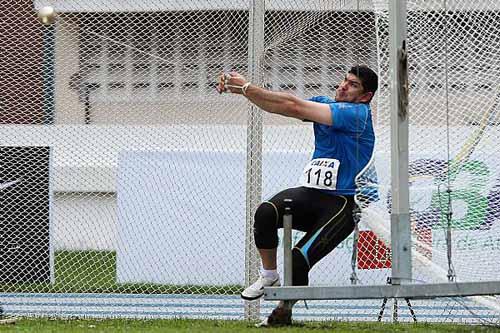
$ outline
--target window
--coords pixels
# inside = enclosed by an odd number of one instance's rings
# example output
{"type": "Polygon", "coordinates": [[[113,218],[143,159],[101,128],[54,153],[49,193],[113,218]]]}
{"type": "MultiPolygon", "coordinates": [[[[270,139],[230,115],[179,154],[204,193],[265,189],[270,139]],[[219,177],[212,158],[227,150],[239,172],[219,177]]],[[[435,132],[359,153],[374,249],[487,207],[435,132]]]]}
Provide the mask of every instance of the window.
{"type": "Polygon", "coordinates": [[[203,99],[212,92],[217,83],[216,78],[221,71],[236,70],[244,73],[248,72],[247,63],[247,35],[241,33],[246,27],[248,16],[246,12],[232,11],[205,12],[194,11],[188,12],[136,13],[110,13],[96,14],[81,23],[79,38],[80,50],[79,54],[81,73],[78,73],[84,84],[99,87],[92,92],[94,100],[104,102],[125,102],[142,103],[191,99],[203,99]],[[229,20],[242,28],[238,35],[223,34],[210,28],[216,22],[225,22],[229,20]]]}
{"type": "MultiPolygon", "coordinates": [[[[209,96],[213,96],[217,75],[222,71],[235,70],[248,76],[248,11],[229,11],[187,11],[128,13],[97,13],[81,22],[80,39],[80,75],[85,85],[93,85],[92,100],[104,102],[148,103],[184,101],[190,99],[202,101],[209,96]],[[213,30],[214,24],[221,26],[221,22],[231,22],[231,26],[239,29],[213,30]]],[[[331,94],[346,72],[346,64],[352,63],[354,50],[349,45],[349,35],[339,36],[336,31],[317,26],[328,34],[312,38],[309,34],[286,36],[286,29],[297,13],[267,13],[269,23],[271,15],[278,15],[283,29],[267,29],[268,33],[279,32],[278,37],[287,37],[274,48],[268,49],[264,59],[264,86],[271,89],[290,91],[306,97],[318,94],[331,94]]],[[[372,63],[376,60],[375,50],[366,56],[372,63]]],[[[328,20],[321,24],[327,25],[328,20]]]]}

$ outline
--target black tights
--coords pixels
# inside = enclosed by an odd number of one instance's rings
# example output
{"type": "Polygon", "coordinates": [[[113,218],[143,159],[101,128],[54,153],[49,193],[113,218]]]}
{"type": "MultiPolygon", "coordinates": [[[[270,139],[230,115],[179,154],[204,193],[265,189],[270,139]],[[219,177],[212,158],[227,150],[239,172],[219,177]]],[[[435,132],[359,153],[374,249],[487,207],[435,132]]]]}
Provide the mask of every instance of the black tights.
{"type": "Polygon", "coordinates": [[[304,187],[285,189],[267,201],[260,204],[255,213],[254,236],[257,249],[275,249],[278,245],[278,228],[283,228],[283,217],[285,206],[284,199],[292,199],[291,209],[292,215],[292,228],[306,232],[305,236],[296,244],[292,251],[293,263],[293,285],[308,285],[308,272],[317,262],[329,253],[351,234],[354,229],[353,211],[355,204],[352,196],[330,195],[318,190],[304,187]]]}

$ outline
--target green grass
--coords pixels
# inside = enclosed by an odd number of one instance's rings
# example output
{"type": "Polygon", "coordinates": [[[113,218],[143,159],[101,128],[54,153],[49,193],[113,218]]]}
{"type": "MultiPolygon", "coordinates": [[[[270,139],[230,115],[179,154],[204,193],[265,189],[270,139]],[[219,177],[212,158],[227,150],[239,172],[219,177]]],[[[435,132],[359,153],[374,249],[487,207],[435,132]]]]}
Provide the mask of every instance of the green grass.
{"type": "Polygon", "coordinates": [[[294,324],[290,327],[272,328],[255,328],[254,323],[245,321],[188,320],[184,319],[170,320],[63,320],[38,319],[22,319],[13,325],[0,325],[0,332],[66,332],[70,333],[85,332],[107,332],[111,333],[118,332],[137,333],[141,332],[164,333],[175,332],[206,333],[215,332],[219,333],[260,332],[270,333],[275,332],[334,332],[338,333],[345,332],[367,332],[371,333],[386,332],[444,333],[449,332],[474,332],[478,333],[493,332],[499,332],[498,328],[490,327],[443,324],[391,324],[383,323],[311,322],[294,324]]]}
{"type": "Polygon", "coordinates": [[[112,251],[60,251],[55,253],[55,283],[22,283],[0,284],[0,292],[25,292],[48,293],[127,293],[148,294],[150,293],[161,294],[183,293],[188,294],[237,294],[243,287],[238,285],[218,286],[174,285],[166,285],[147,283],[132,283],[120,284],[116,283],[116,252],[112,251]]]}
{"type": "MultiPolygon", "coordinates": [[[[78,319],[69,320],[51,319],[19,319],[15,325],[0,325],[0,332],[111,332],[160,332],[164,333],[173,332],[236,332],[347,332],[422,332],[500,332],[499,328],[445,324],[396,324],[337,322],[299,322],[290,327],[266,329],[259,329],[254,327],[255,322],[241,321],[197,320],[180,319],[174,320],[132,320],[118,319],[114,320],[78,319]]],[[[148,284],[116,284],[116,253],[109,251],[62,251],[55,254],[55,284],[0,284],[0,292],[46,292],[105,293],[168,293],[231,294],[238,293],[242,286],[183,286],[148,284]]]]}

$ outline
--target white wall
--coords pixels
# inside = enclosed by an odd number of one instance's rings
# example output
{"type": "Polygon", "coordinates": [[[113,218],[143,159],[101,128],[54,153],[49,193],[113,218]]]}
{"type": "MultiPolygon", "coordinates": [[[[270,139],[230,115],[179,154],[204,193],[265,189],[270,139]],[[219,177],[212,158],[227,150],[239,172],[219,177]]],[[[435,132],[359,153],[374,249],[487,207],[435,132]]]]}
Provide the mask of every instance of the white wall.
{"type": "Polygon", "coordinates": [[[53,197],[52,210],[53,242],[54,250],[116,250],[117,226],[116,201],[116,195],[109,193],[56,193],[53,197]]]}
{"type": "MultiPolygon", "coordinates": [[[[160,0],[145,2],[138,0],[129,0],[125,2],[118,0],[109,0],[104,3],[99,3],[82,0],[34,0],[35,9],[48,4],[54,6],[59,12],[105,12],[128,11],[165,11],[188,10],[244,10],[249,8],[249,0],[228,0],[224,1],[218,0],[175,1],[164,0],[160,0]]],[[[292,8],[296,10],[303,10],[315,8],[326,9],[347,8],[351,9],[356,8],[354,1],[330,0],[332,1],[316,0],[311,0],[299,2],[291,0],[283,0],[278,2],[269,2],[265,5],[267,9],[273,9],[286,10],[292,8]]],[[[360,8],[370,8],[366,2],[360,1],[360,8]]]]}

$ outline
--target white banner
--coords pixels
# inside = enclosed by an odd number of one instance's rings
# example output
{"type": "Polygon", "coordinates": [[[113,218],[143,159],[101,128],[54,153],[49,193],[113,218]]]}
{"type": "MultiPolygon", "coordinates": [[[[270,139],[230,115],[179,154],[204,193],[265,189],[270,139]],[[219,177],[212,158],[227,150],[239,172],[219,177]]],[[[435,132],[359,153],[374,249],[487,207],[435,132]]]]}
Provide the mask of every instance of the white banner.
{"type": "MultiPolygon", "coordinates": [[[[169,284],[223,285],[244,283],[245,189],[245,152],[186,152],[128,152],[120,156],[117,189],[118,204],[119,242],[117,252],[117,270],[118,282],[147,282],[169,284]]],[[[481,160],[475,155],[455,173],[451,175],[451,193],[453,241],[452,245],[455,268],[462,280],[470,280],[500,278],[492,267],[497,267],[500,262],[500,237],[491,230],[499,219],[500,189],[496,182],[500,174],[493,155],[481,155],[481,160]]],[[[413,223],[422,242],[431,244],[432,252],[416,244],[417,251],[444,269],[448,270],[444,237],[445,214],[448,203],[441,172],[445,161],[429,158],[412,156],[412,173],[411,202],[413,223]]],[[[265,152],[263,156],[263,195],[264,199],[285,188],[297,186],[302,169],[311,157],[305,153],[265,152]]],[[[352,235],[314,268],[311,277],[311,284],[345,285],[350,283],[352,247],[352,235]]],[[[390,262],[383,250],[375,246],[377,252],[373,262],[358,262],[357,274],[362,283],[384,283],[389,273],[390,262]]],[[[384,219],[388,219],[390,193],[387,185],[380,188],[380,200],[374,205],[384,219]]],[[[385,185],[389,176],[388,159],[381,155],[377,161],[379,178],[385,185]]],[[[414,274],[416,280],[441,280],[447,276],[437,277],[425,270],[414,274]]],[[[417,270],[426,265],[420,262],[415,264],[417,270]]],[[[294,233],[295,242],[301,234],[294,233]]]]}

